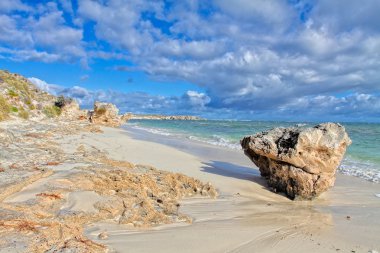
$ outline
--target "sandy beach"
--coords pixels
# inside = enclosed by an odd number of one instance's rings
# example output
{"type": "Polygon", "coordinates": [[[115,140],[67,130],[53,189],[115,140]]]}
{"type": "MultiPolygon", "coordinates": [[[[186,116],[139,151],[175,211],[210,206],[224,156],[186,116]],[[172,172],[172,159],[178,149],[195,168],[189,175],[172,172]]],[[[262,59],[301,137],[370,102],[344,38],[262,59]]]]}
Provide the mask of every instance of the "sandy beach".
{"type": "MultiPolygon", "coordinates": [[[[352,177],[338,174],[336,186],[313,201],[292,201],[282,195],[274,193],[268,189],[265,182],[260,176],[258,171],[243,153],[192,141],[154,135],[146,132],[132,129],[127,126],[119,129],[103,127],[97,131],[90,131],[63,133],[54,137],[54,141],[62,156],[71,154],[81,146],[106,155],[110,161],[128,161],[129,163],[149,165],[161,170],[183,174],[212,184],[220,195],[214,199],[198,195],[191,198],[184,197],[180,202],[179,212],[189,217],[192,221],[178,219],[163,225],[159,224],[147,227],[139,227],[119,223],[99,215],[100,209],[97,203],[105,199],[90,188],[86,190],[74,190],[62,194],[60,212],[82,213],[84,217],[99,217],[95,219],[88,219],[83,225],[84,229],[83,234],[97,245],[105,245],[108,252],[338,252],[374,252],[380,248],[379,236],[380,232],[380,198],[376,196],[380,191],[380,185],[352,177]]],[[[73,160],[48,167],[50,172],[16,190],[13,194],[8,194],[3,201],[6,205],[31,202],[49,189],[49,185],[59,183],[63,185],[69,179],[89,164],[73,160]]],[[[15,243],[3,248],[0,252],[14,252],[16,245],[21,252],[22,243],[15,243]]],[[[10,129],[15,126],[8,122],[6,126],[10,129]]],[[[80,185],[79,180],[71,182],[80,185]]]]}
{"type": "Polygon", "coordinates": [[[107,230],[110,235],[109,240],[102,241],[119,252],[239,252],[366,252],[380,249],[379,233],[380,229],[380,198],[376,197],[380,190],[380,184],[370,183],[360,179],[339,174],[335,187],[314,201],[291,201],[284,197],[268,190],[264,181],[248,159],[240,152],[189,141],[183,141],[136,131],[127,127],[126,134],[123,130],[105,129],[105,134],[91,139],[91,144],[103,148],[115,159],[127,160],[136,163],[148,163],[158,168],[181,173],[210,182],[216,187],[220,194],[217,200],[206,200],[202,199],[183,201],[182,211],[194,218],[193,224],[188,226],[170,226],[142,232],[131,233],[118,227],[109,227],[104,224],[87,227],[88,235],[94,239],[100,231],[107,230]],[[104,145],[100,143],[113,143],[113,147],[104,145]],[[117,146],[117,152],[112,151],[117,146]]]}
{"type": "Polygon", "coordinates": [[[210,1],[194,0],[175,1],[163,0],[0,0],[0,253],[320,253],[380,253],[380,0],[357,1],[299,0],[214,0],[210,1]]]}

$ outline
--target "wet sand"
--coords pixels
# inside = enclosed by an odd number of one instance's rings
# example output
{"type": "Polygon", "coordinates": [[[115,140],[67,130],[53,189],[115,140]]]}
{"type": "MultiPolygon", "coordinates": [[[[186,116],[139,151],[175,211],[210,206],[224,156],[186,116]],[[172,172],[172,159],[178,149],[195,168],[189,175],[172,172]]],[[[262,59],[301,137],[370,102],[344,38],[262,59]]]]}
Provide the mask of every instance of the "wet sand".
{"type": "Polygon", "coordinates": [[[218,189],[220,196],[217,200],[201,199],[182,200],[180,210],[194,219],[192,225],[174,224],[147,230],[137,230],[109,223],[94,224],[86,228],[87,237],[107,245],[118,252],[324,252],[366,252],[380,249],[380,199],[375,195],[380,193],[380,185],[368,182],[358,178],[338,174],[335,187],[314,201],[291,201],[285,197],[270,191],[254,166],[241,152],[187,140],[180,140],[165,136],[159,136],[126,127],[126,131],[105,128],[105,134],[84,140],[108,152],[111,158],[119,160],[127,160],[133,163],[148,164],[164,170],[183,173],[201,180],[210,182],[218,189]],[[106,230],[109,236],[107,240],[99,240],[95,237],[106,230]]]}

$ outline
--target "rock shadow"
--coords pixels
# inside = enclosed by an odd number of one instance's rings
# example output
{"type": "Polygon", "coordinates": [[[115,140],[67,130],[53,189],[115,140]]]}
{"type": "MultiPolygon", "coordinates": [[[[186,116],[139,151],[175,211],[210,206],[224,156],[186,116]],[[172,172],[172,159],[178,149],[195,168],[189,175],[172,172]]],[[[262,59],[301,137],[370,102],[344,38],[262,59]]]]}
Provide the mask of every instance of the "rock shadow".
{"type": "Polygon", "coordinates": [[[242,166],[226,162],[218,161],[212,161],[208,163],[203,163],[205,166],[202,167],[202,171],[213,174],[240,179],[242,180],[246,180],[254,182],[268,189],[267,183],[266,182],[264,178],[262,178],[258,169],[242,166]]]}

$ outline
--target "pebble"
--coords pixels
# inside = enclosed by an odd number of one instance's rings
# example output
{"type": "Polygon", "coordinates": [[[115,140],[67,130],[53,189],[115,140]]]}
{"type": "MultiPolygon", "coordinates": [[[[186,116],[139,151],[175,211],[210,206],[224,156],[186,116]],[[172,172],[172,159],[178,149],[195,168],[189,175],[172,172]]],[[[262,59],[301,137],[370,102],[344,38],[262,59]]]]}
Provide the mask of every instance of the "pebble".
{"type": "Polygon", "coordinates": [[[108,238],[108,233],[107,232],[103,232],[99,234],[98,237],[99,239],[104,240],[108,238]]]}

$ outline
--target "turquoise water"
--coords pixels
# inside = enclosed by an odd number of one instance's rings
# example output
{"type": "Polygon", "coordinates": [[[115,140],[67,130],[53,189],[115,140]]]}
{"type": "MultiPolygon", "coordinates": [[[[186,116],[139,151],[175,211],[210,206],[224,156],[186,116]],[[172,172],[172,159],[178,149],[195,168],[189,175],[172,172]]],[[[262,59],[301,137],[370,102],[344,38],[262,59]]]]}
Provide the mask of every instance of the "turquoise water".
{"type": "MultiPolygon", "coordinates": [[[[128,124],[133,127],[151,132],[151,133],[189,139],[203,142],[232,149],[240,149],[239,141],[243,136],[255,134],[254,133],[280,126],[286,127],[298,124],[308,126],[313,126],[317,123],[293,122],[252,121],[231,121],[219,120],[197,121],[179,121],[175,120],[171,121],[159,120],[131,120],[128,124]]],[[[339,169],[342,173],[360,177],[373,182],[380,183],[380,124],[360,123],[343,123],[349,135],[353,142],[349,148],[343,161],[339,169]]]]}

